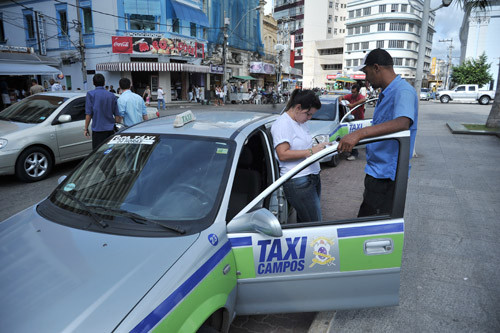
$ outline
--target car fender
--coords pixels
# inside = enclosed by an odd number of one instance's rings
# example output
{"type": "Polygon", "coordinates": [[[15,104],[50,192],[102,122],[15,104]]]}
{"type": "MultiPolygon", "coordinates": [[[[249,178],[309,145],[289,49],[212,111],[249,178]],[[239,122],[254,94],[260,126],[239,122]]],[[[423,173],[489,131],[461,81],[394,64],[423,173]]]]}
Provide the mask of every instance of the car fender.
{"type": "Polygon", "coordinates": [[[224,293],[218,293],[210,297],[193,309],[191,315],[185,320],[183,325],[179,328],[179,332],[194,332],[199,329],[206,320],[213,314],[220,309],[224,309],[227,299],[228,299],[228,295],[224,293]]]}

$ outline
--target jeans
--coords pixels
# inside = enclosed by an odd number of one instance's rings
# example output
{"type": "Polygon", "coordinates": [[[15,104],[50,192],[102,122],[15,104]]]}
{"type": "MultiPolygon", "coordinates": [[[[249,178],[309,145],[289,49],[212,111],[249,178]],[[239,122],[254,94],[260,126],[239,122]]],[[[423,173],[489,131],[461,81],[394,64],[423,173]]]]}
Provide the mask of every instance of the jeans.
{"type": "Polygon", "coordinates": [[[290,204],[294,207],[297,212],[297,222],[310,222],[321,221],[322,217],[320,204],[321,188],[321,183],[319,174],[312,174],[305,176],[291,179],[284,184],[284,189],[285,195],[290,204]]]}
{"type": "Polygon", "coordinates": [[[165,103],[164,99],[159,99],[157,100],[158,104],[157,108],[163,110],[165,110],[165,103]]]}

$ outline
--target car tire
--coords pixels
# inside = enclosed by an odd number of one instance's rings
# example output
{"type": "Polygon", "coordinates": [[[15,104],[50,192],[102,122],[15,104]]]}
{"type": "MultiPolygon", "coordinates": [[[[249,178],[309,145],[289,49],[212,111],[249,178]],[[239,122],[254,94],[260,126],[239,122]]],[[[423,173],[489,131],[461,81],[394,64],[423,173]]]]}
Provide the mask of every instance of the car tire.
{"type": "Polygon", "coordinates": [[[30,147],[23,151],[18,158],[15,166],[16,172],[16,176],[21,180],[27,182],[32,182],[39,181],[46,178],[51,171],[53,166],[53,160],[51,155],[46,149],[42,147],[34,146],[35,147],[30,147]]]}
{"type": "Polygon", "coordinates": [[[450,97],[446,95],[444,95],[440,97],[441,104],[442,103],[448,103],[450,101],[450,97]]]}
{"type": "Polygon", "coordinates": [[[479,99],[479,104],[483,105],[487,105],[490,103],[490,99],[489,96],[481,96],[479,99]]]}
{"type": "Polygon", "coordinates": [[[332,156],[331,160],[325,163],[327,166],[332,167],[337,167],[339,163],[340,159],[338,154],[336,154],[332,156]]]}

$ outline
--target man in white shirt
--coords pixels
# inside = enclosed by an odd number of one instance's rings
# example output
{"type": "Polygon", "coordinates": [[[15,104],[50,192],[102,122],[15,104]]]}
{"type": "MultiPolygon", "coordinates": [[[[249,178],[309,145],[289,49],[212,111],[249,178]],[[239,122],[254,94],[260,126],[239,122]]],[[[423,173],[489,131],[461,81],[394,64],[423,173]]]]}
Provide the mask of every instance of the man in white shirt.
{"type": "Polygon", "coordinates": [[[163,110],[165,110],[164,91],[162,89],[162,87],[158,87],[157,92],[157,101],[158,103],[157,108],[163,110]]]}
{"type": "Polygon", "coordinates": [[[51,86],[51,91],[62,91],[62,87],[59,83],[58,81],[57,83],[54,79],[50,79],[49,82],[51,86]]]}

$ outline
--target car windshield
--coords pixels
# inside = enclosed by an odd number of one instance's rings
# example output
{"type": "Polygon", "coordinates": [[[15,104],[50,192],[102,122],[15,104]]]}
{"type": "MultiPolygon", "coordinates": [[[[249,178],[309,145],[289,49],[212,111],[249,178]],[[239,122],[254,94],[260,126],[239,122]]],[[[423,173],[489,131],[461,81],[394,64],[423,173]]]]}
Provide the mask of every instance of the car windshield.
{"type": "MultiPolygon", "coordinates": [[[[86,159],[59,187],[50,198],[51,202],[64,210],[84,215],[83,207],[105,216],[107,212],[114,216],[131,216],[158,222],[164,227],[170,222],[183,227],[191,222],[210,224],[214,221],[226,182],[230,159],[231,143],[220,140],[168,135],[119,134],[115,136],[86,159]]],[[[151,227],[158,228],[158,223],[152,223],[151,227]]]]}
{"type": "Polygon", "coordinates": [[[336,114],[337,114],[336,110],[338,101],[338,99],[321,99],[321,108],[313,115],[311,119],[314,120],[325,120],[332,121],[336,119],[336,114]]]}
{"type": "Polygon", "coordinates": [[[0,112],[0,120],[4,120],[27,123],[41,123],[48,117],[62,104],[68,99],[64,97],[41,95],[35,95],[24,99],[14,104],[0,112]]]}

